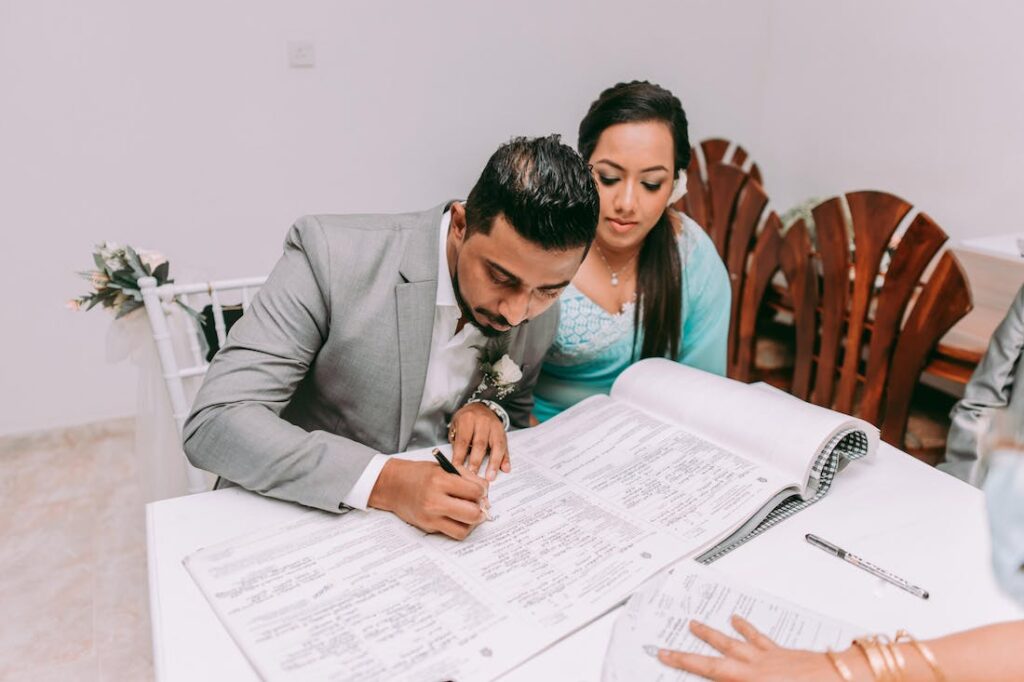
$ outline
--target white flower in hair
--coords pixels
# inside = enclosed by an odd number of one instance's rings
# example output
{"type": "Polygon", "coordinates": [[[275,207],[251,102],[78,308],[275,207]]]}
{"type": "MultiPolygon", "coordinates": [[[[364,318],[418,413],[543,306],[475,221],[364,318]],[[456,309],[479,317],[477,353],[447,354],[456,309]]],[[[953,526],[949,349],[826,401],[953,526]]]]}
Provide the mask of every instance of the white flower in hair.
{"type": "Polygon", "coordinates": [[[687,179],[685,170],[680,169],[677,174],[673,184],[673,189],[667,202],[669,206],[674,204],[686,194],[687,190],[687,179]]]}

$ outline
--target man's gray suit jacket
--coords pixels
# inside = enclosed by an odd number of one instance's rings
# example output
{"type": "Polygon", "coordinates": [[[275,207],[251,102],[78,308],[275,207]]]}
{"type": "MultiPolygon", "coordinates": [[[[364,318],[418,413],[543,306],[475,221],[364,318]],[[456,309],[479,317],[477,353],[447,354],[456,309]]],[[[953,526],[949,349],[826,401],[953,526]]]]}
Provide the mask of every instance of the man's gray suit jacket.
{"type": "Polygon", "coordinates": [[[988,427],[992,413],[1001,410],[1007,410],[1016,415],[1017,419],[1024,419],[1024,351],[1024,285],[1018,292],[1005,317],[994,332],[987,349],[966,387],[964,397],[951,409],[951,425],[947,439],[946,460],[937,467],[965,481],[970,481],[973,470],[980,457],[984,429],[988,427]]]}
{"type": "MultiPolygon", "coordinates": [[[[395,215],[327,215],[302,217],[288,232],[282,257],[244,315],[232,328],[225,345],[213,359],[183,432],[185,454],[194,465],[261,494],[335,512],[374,454],[402,452],[408,445],[422,398],[430,350],[436,299],[439,229],[446,203],[424,212],[395,215]]],[[[553,340],[558,322],[557,304],[543,314],[512,330],[507,352],[524,372],[515,392],[500,401],[515,427],[526,427],[533,404],[532,392],[545,354],[553,340]]],[[[465,400],[481,380],[479,369],[466,386],[465,400]]]]}

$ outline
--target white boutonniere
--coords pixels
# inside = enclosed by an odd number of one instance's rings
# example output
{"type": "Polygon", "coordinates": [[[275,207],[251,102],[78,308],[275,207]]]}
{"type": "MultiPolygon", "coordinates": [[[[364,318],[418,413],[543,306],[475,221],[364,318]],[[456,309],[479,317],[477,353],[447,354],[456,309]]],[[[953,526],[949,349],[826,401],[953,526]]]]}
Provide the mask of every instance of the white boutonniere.
{"type": "Polygon", "coordinates": [[[504,354],[498,361],[485,370],[483,383],[488,382],[496,390],[496,394],[499,399],[503,399],[515,389],[516,385],[522,378],[522,372],[519,366],[512,360],[508,354],[504,354]]]}
{"type": "Polygon", "coordinates": [[[494,389],[497,399],[503,399],[512,393],[523,376],[521,368],[507,353],[508,339],[506,334],[493,340],[483,347],[477,347],[480,351],[480,369],[482,373],[482,379],[473,394],[471,400],[478,398],[480,394],[489,389],[494,389]]]}

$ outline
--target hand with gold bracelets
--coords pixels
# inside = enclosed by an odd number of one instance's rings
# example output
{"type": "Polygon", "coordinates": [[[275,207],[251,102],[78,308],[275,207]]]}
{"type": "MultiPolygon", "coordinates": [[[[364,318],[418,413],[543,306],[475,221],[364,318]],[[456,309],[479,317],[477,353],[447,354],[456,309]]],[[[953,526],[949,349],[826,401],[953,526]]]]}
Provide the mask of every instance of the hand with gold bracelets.
{"type": "Polygon", "coordinates": [[[733,615],[732,626],[742,638],[733,637],[696,621],[690,623],[691,632],[723,655],[719,657],[664,650],[659,651],[658,659],[668,666],[696,674],[717,682],[812,682],[841,680],[845,682],[1007,682],[1024,680],[1024,657],[1020,645],[1024,640],[1024,620],[986,626],[924,642],[919,641],[904,630],[899,630],[891,639],[883,634],[858,637],[846,651],[822,653],[781,647],[741,617],[733,615]]]}

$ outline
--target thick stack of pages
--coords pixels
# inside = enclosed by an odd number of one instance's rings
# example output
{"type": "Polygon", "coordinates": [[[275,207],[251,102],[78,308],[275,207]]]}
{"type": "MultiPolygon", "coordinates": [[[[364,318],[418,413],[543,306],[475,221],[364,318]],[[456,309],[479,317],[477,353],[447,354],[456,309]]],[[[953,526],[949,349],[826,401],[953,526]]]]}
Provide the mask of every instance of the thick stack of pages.
{"type": "MultiPolygon", "coordinates": [[[[489,492],[494,520],[481,525],[464,543],[422,533],[389,514],[373,511],[334,516],[322,512],[191,554],[185,564],[223,623],[263,679],[272,680],[493,679],[611,609],[662,569],[685,558],[714,556],[823,495],[843,460],[872,452],[877,446],[877,430],[861,421],[799,401],[771,389],[745,385],[664,360],[645,360],[625,371],[609,395],[590,398],[541,426],[509,434],[513,473],[500,476],[489,492]]],[[[427,450],[402,457],[430,458],[427,450]]]]}

